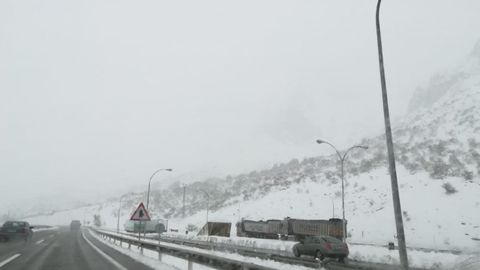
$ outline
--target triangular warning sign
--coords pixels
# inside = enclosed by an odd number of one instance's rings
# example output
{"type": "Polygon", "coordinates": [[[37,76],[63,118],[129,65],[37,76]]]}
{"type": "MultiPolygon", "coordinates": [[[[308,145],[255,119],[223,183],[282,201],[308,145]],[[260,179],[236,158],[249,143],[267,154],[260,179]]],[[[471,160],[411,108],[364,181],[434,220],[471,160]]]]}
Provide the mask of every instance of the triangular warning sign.
{"type": "Polygon", "coordinates": [[[148,213],[143,204],[144,203],[140,203],[140,204],[132,215],[130,219],[130,220],[143,221],[150,221],[150,218],[148,213]]]}

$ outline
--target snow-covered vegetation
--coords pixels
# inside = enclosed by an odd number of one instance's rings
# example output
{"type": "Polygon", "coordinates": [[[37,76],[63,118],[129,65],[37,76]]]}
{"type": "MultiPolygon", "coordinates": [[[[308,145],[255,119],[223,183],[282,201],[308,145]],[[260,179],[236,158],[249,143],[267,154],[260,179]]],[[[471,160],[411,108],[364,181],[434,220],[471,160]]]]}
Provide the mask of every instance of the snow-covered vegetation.
{"type": "MultiPolygon", "coordinates": [[[[394,123],[394,138],[404,222],[408,246],[428,249],[457,250],[468,253],[480,251],[480,124],[480,42],[464,63],[455,69],[434,76],[427,85],[419,88],[412,100],[409,113],[401,123],[394,123]]],[[[170,219],[169,227],[185,231],[187,226],[200,228],[206,219],[207,198],[201,189],[209,194],[209,219],[235,222],[242,218],[257,219],[281,219],[285,217],[325,219],[341,216],[341,201],[339,169],[336,155],[312,157],[276,165],[271,168],[219,179],[208,179],[186,185],[185,217],[183,217],[183,184],[177,183],[164,190],[153,190],[150,203],[151,214],[155,217],[170,219]],[[333,203],[335,215],[331,212],[333,203]]],[[[384,135],[362,140],[359,144],[369,146],[368,150],[353,150],[346,164],[346,217],[348,221],[349,242],[383,245],[396,239],[384,135]]],[[[29,218],[33,223],[55,224],[73,219],[92,219],[93,214],[99,214],[105,227],[116,228],[119,198],[115,198],[101,204],[97,204],[62,212],[58,212],[29,218]]],[[[122,200],[121,225],[140,201],[144,201],[145,193],[134,193],[127,196],[122,200]]]]}

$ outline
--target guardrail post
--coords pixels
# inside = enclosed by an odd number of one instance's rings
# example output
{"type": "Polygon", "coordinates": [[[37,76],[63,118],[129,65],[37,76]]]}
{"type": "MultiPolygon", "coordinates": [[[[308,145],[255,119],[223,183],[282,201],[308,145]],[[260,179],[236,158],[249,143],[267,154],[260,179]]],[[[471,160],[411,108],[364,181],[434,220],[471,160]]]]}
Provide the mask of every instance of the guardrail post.
{"type": "Polygon", "coordinates": [[[191,260],[189,258],[188,260],[188,270],[193,270],[193,264],[191,260]]]}
{"type": "Polygon", "coordinates": [[[162,255],[160,247],[157,247],[158,255],[158,260],[161,261],[162,261],[162,255]]]}

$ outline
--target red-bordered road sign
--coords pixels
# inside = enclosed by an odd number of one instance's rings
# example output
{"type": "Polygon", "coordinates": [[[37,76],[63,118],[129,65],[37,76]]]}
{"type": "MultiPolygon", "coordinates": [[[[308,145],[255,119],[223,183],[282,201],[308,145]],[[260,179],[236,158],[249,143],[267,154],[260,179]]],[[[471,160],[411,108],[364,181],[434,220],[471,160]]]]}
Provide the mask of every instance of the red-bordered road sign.
{"type": "Polygon", "coordinates": [[[142,202],[140,204],[132,215],[130,219],[130,220],[143,221],[150,221],[150,217],[147,211],[142,202]]]}

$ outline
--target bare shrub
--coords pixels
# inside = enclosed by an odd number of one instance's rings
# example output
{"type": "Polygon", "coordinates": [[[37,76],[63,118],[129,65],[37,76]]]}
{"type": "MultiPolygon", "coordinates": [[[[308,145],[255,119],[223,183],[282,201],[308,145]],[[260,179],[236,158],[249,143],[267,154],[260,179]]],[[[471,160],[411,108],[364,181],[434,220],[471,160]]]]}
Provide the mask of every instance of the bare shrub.
{"type": "Polygon", "coordinates": [[[454,193],[458,192],[451,184],[447,182],[448,183],[445,183],[441,186],[445,189],[445,193],[448,195],[454,194],[454,193]]]}

